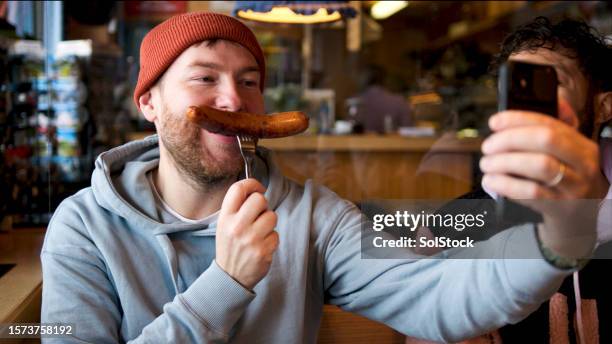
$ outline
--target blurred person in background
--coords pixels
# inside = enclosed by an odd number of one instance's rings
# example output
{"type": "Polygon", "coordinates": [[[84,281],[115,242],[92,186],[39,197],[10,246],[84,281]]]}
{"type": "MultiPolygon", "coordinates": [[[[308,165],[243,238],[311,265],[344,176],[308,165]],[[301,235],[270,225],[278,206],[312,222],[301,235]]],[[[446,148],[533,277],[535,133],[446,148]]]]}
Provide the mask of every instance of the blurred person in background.
{"type": "Polygon", "coordinates": [[[366,132],[390,133],[396,130],[400,127],[412,126],[414,122],[409,104],[403,95],[393,93],[385,87],[386,72],[382,67],[375,65],[368,65],[363,74],[360,81],[362,91],[356,97],[358,100],[358,110],[356,118],[357,122],[361,124],[366,132]]]}

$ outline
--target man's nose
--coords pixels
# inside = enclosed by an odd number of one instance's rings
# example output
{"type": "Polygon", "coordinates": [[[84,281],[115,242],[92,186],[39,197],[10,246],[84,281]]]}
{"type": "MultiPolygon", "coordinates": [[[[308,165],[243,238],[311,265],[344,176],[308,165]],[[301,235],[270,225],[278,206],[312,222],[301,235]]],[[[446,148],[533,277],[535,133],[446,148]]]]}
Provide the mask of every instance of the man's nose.
{"type": "Polygon", "coordinates": [[[225,82],[219,88],[217,96],[215,100],[215,107],[222,110],[229,111],[239,111],[243,110],[243,104],[239,93],[238,88],[235,82],[225,82]]]}

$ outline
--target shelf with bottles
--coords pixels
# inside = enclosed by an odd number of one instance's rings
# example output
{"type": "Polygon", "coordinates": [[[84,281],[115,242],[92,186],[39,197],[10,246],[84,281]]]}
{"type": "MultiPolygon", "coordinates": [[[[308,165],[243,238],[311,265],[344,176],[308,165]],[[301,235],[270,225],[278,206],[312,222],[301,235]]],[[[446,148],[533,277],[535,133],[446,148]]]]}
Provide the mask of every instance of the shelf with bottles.
{"type": "Polygon", "coordinates": [[[3,84],[7,91],[7,114],[1,128],[3,141],[1,147],[2,169],[2,178],[7,186],[7,191],[5,212],[11,214],[13,226],[38,226],[46,224],[56,206],[67,196],[88,184],[93,162],[92,155],[83,152],[91,152],[91,130],[88,126],[87,93],[85,68],[87,56],[72,55],[70,50],[63,49],[63,54],[54,55],[51,66],[45,67],[45,56],[40,42],[30,41],[15,41],[5,56],[7,62],[4,71],[3,84]]]}

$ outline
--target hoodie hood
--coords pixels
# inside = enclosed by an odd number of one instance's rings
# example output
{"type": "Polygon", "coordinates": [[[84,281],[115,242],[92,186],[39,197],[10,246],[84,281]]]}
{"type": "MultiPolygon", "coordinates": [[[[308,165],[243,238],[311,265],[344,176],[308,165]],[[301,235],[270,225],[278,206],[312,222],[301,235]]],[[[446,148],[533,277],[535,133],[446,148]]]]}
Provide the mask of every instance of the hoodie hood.
{"type": "MultiPolygon", "coordinates": [[[[156,207],[156,198],[147,178],[147,173],[158,167],[160,155],[157,135],[153,135],[140,140],[130,142],[112,149],[101,154],[96,160],[91,182],[93,194],[98,204],[105,209],[123,218],[131,224],[151,228],[157,234],[166,234],[184,231],[200,231],[199,235],[214,235],[216,227],[216,218],[208,224],[162,223],[156,207]]],[[[258,148],[258,157],[255,161],[254,176],[267,188],[265,195],[271,209],[275,209],[287,194],[289,189],[288,182],[270,162],[270,153],[266,149],[258,148]]]]}

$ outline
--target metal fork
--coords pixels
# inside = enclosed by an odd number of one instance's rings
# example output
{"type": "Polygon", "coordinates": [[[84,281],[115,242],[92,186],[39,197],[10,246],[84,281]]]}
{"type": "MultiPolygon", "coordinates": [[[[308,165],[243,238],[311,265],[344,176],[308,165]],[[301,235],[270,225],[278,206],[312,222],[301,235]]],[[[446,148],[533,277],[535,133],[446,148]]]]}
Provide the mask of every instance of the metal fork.
{"type": "Polygon", "coordinates": [[[245,164],[245,178],[247,179],[252,177],[253,162],[255,157],[256,151],[257,142],[256,138],[250,136],[240,135],[236,135],[241,154],[245,164]]]}

